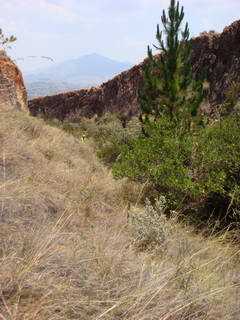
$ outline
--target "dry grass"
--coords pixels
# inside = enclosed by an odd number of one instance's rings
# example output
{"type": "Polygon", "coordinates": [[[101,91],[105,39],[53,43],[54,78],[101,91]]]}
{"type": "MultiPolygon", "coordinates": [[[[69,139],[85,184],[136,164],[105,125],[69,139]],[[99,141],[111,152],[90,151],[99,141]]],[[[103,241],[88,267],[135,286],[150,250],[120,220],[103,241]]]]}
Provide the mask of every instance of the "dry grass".
{"type": "MultiPolygon", "coordinates": [[[[226,243],[224,237],[208,239],[193,234],[189,228],[179,226],[175,220],[167,221],[159,212],[148,206],[144,209],[133,208],[134,213],[130,218],[132,225],[128,226],[122,184],[113,180],[109,171],[98,162],[91,146],[80,142],[60,129],[49,127],[42,121],[20,113],[1,113],[0,118],[0,310],[0,320],[22,320],[115,319],[144,320],[207,319],[211,320],[224,319],[239,319],[240,309],[239,292],[239,250],[226,243]],[[144,250],[139,251],[139,234],[143,235],[141,241],[146,238],[144,250]],[[161,235],[156,237],[150,238],[154,234],[161,235]],[[132,219],[135,214],[139,219],[132,219]]],[[[139,190],[135,187],[128,190],[139,190]]]]}

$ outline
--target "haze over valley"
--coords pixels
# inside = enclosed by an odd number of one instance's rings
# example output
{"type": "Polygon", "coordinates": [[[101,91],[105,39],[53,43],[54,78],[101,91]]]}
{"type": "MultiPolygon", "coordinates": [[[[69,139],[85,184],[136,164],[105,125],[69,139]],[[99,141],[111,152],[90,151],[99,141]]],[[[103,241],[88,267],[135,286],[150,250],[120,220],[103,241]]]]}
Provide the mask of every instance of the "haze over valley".
{"type": "Polygon", "coordinates": [[[96,53],[82,56],[80,58],[68,60],[60,63],[55,63],[54,60],[48,63],[48,67],[38,69],[26,72],[24,74],[25,81],[28,93],[30,99],[35,97],[55,94],[61,92],[76,90],[83,88],[86,88],[98,85],[112,78],[116,75],[130,68],[131,64],[127,62],[120,62],[98,54],[96,53]]]}

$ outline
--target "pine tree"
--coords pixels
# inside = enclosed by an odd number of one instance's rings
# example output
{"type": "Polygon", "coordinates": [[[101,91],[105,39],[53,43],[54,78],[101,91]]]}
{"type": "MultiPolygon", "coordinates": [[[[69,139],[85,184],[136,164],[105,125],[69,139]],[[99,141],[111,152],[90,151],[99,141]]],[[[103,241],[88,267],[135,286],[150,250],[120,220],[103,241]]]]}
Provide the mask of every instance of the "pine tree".
{"type": "Polygon", "coordinates": [[[148,46],[148,59],[143,69],[143,84],[139,92],[140,104],[141,112],[140,119],[144,125],[153,119],[155,121],[163,115],[169,115],[171,119],[183,122],[190,126],[191,118],[196,116],[198,108],[203,98],[202,91],[202,82],[194,80],[192,75],[191,60],[190,62],[192,46],[189,39],[190,35],[189,28],[187,22],[182,32],[182,26],[184,18],[184,8],[179,6],[179,1],[171,0],[167,15],[164,10],[161,18],[164,30],[162,32],[157,24],[157,29],[156,38],[159,44],[154,46],[161,54],[154,56],[152,50],[148,46]]]}

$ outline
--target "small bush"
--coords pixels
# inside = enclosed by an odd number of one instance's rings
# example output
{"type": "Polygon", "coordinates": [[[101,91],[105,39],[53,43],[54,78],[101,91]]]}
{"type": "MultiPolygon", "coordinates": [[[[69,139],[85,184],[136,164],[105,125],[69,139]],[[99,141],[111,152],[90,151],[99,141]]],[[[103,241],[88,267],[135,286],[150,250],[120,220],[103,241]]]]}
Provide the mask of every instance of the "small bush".
{"type": "Polygon", "coordinates": [[[192,136],[188,133],[182,134],[180,128],[176,128],[176,124],[166,117],[162,117],[158,122],[149,124],[147,137],[143,135],[139,138],[134,139],[127,145],[122,146],[122,152],[117,163],[113,166],[113,173],[117,178],[126,176],[140,182],[150,182],[160,193],[164,193],[170,203],[172,208],[177,208],[187,194],[194,193],[195,184],[193,182],[190,165],[193,146],[192,136]]]}
{"type": "Polygon", "coordinates": [[[202,130],[199,134],[197,144],[197,151],[194,160],[193,165],[196,177],[196,183],[198,183],[202,198],[206,199],[205,204],[209,212],[215,212],[214,214],[225,221],[234,220],[236,223],[237,212],[240,207],[240,127],[239,116],[234,115],[217,122],[213,125],[202,130]]]}
{"type": "Polygon", "coordinates": [[[183,132],[178,128],[167,118],[163,118],[148,128],[149,137],[142,136],[132,140],[130,144],[122,146],[122,152],[117,163],[114,166],[114,173],[116,177],[122,177],[126,176],[134,180],[142,182],[146,181],[152,184],[159,193],[165,195],[167,200],[167,204],[170,210],[174,210],[179,209],[184,212],[198,213],[196,215],[198,222],[210,217],[225,224],[233,223],[237,223],[239,218],[240,198],[240,117],[236,114],[211,124],[213,125],[206,127],[200,127],[191,132],[183,132]]]}
{"type": "Polygon", "coordinates": [[[160,248],[162,252],[166,250],[167,242],[171,235],[172,230],[171,226],[168,222],[167,218],[165,214],[166,206],[166,200],[164,196],[163,196],[156,200],[154,207],[151,203],[147,198],[146,203],[143,212],[138,213],[138,212],[130,214],[130,223],[132,230],[133,235],[136,244],[139,249],[143,249],[160,248]]]}

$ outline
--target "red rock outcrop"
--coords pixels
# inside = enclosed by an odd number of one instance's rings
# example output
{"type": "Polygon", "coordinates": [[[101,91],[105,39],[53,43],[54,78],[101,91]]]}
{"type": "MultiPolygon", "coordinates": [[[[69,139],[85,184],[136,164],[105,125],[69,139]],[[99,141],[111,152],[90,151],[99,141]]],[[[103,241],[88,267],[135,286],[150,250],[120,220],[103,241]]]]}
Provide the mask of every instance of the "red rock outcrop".
{"type": "Polygon", "coordinates": [[[28,112],[27,101],[27,95],[22,75],[20,71],[13,61],[9,58],[3,50],[0,50],[0,111],[13,110],[19,110],[28,112]]]}
{"type": "MultiPolygon", "coordinates": [[[[127,118],[138,113],[138,99],[137,94],[139,85],[142,80],[142,63],[127,71],[122,73],[113,79],[96,88],[86,90],[82,90],[35,99],[29,102],[29,107],[30,111],[33,115],[42,114],[48,117],[61,119],[59,120],[69,119],[73,120],[82,116],[90,117],[96,114],[100,115],[106,112],[116,112],[127,118]]],[[[219,104],[223,102],[225,93],[230,84],[234,81],[240,81],[240,21],[237,21],[228,27],[220,34],[214,32],[204,33],[192,40],[193,46],[192,62],[194,74],[197,75],[204,72],[210,85],[209,92],[209,100],[213,110],[219,104]]]]}

